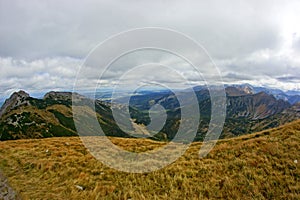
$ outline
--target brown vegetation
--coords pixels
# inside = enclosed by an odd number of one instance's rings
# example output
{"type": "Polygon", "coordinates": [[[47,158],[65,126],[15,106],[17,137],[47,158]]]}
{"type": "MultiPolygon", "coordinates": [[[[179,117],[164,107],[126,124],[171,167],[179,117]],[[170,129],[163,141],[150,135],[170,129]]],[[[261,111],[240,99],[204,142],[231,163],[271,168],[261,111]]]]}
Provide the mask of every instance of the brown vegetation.
{"type": "MultiPolygon", "coordinates": [[[[281,127],[232,139],[220,140],[207,157],[199,159],[198,153],[202,143],[193,143],[186,153],[174,163],[161,170],[150,173],[140,174],[132,174],[118,171],[107,167],[93,157],[83,145],[78,137],[38,139],[32,139],[0,142],[0,167],[8,178],[10,184],[20,195],[24,199],[300,199],[300,172],[299,168],[300,156],[300,120],[281,127]]],[[[143,139],[110,138],[113,142],[121,147],[131,151],[143,151],[161,146],[166,144],[143,139]]]]}

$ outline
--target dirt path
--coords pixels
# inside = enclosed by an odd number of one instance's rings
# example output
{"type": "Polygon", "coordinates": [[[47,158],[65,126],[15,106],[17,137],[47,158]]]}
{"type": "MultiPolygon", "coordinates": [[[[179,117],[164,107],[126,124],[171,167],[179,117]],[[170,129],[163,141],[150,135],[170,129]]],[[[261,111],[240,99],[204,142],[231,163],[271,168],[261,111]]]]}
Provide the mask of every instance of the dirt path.
{"type": "Polygon", "coordinates": [[[0,170],[0,200],[20,200],[20,199],[15,191],[10,187],[6,178],[2,173],[0,170]]]}

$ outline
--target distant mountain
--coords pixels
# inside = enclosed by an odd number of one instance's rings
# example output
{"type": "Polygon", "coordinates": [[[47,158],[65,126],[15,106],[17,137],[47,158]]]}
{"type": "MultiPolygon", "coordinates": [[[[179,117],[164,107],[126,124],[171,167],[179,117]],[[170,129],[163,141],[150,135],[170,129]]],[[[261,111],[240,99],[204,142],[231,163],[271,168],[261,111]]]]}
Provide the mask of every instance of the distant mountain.
{"type": "MultiPolygon", "coordinates": [[[[253,86],[249,84],[234,84],[232,85],[225,85],[226,91],[228,90],[228,95],[230,96],[234,96],[235,92],[233,91],[240,92],[241,92],[241,95],[243,95],[243,93],[252,94],[256,94],[262,92],[272,95],[277,99],[281,99],[287,101],[291,104],[293,104],[299,102],[300,102],[300,91],[290,90],[285,92],[279,89],[274,88],[264,87],[253,86]],[[229,90],[233,90],[232,92],[229,90]]],[[[238,97],[238,92],[237,95],[238,97]]]]}
{"type": "Polygon", "coordinates": [[[248,118],[253,120],[258,119],[263,119],[271,116],[275,114],[279,113],[288,108],[291,106],[287,101],[284,101],[280,99],[278,101],[275,97],[264,92],[262,92],[255,94],[238,96],[232,97],[228,97],[227,104],[227,115],[230,117],[243,117],[248,118]]]}
{"type": "MultiPolygon", "coordinates": [[[[235,84],[233,85],[225,85],[225,89],[228,90],[234,90],[238,91],[242,94],[253,94],[258,93],[255,90],[255,89],[252,85],[248,84],[235,84]]],[[[231,96],[230,93],[229,96],[231,96]]]]}
{"type": "Polygon", "coordinates": [[[292,104],[295,104],[300,102],[300,95],[292,95],[294,96],[289,96],[287,97],[289,102],[292,104]]]}
{"type": "MultiPolygon", "coordinates": [[[[137,125],[146,126],[150,124],[150,120],[149,109],[155,104],[159,104],[165,108],[167,112],[167,118],[166,122],[160,131],[156,134],[149,135],[150,138],[158,140],[171,140],[177,133],[181,118],[181,106],[191,107],[193,102],[189,90],[176,91],[185,102],[185,105],[180,105],[177,97],[172,91],[164,90],[161,91],[143,91],[138,94],[131,97],[129,109],[132,120],[131,119],[132,126],[127,124],[121,120],[120,128],[117,124],[112,113],[112,108],[118,110],[121,117],[127,116],[122,113],[126,110],[122,102],[122,98],[118,99],[119,104],[111,104],[108,100],[91,99],[76,93],[64,92],[49,92],[41,99],[31,97],[24,91],[15,92],[5,102],[0,110],[0,132],[1,140],[28,138],[40,138],[58,136],[76,136],[77,134],[74,122],[72,110],[72,94],[76,99],[76,105],[80,110],[83,117],[91,117],[95,108],[97,118],[105,134],[109,136],[128,137],[132,137],[133,130],[137,125]]],[[[300,118],[300,114],[299,103],[290,103],[284,100],[275,98],[275,96],[264,91],[255,93],[255,88],[249,85],[242,86],[229,86],[225,88],[227,99],[227,108],[226,119],[222,135],[221,137],[230,137],[262,130],[269,128],[276,127],[280,125],[300,118]]],[[[210,120],[211,106],[209,91],[205,86],[198,86],[193,88],[198,100],[200,112],[200,120],[196,140],[202,140],[207,131],[210,120]]],[[[94,134],[99,130],[94,130],[87,126],[87,135],[94,134]]],[[[81,122],[83,127],[88,125],[81,122]]],[[[155,132],[154,130],[149,130],[150,133],[155,132]]]]}
{"type": "Polygon", "coordinates": [[[290,96],[296,95],[300,95],[300,91],[290,90],[289,90],[286,92],[284,93],[290,96]]]}
{"type": "Polygon", "coordinates": [[[276,99],[281,99],[287,101],[292,104],[299,102],[300,102],[300,91],[289,91],[285,92],[279,89],[268,88],[264,87],[253,87],[253,89],[254,93],[265,92],[265,93],[273,95],[276,99]]]}
{"type": "MultiPolygon", "coordinates": [[[[288,102],[280,99],[278,100],[272,95],[268,94],[264,92],[260,92],[256,94],[248,94],[245,92],[232,86],[225,88],[227,99],[227,117],[243,117],[251,119],[262,119],[281,112],[285,109],[290,107],[292,105],[288,102]]],[[[167,93],[157,93],[135,96],[131,97],[130,104],[132,106],[139,109],[149,109],[153,104],[158,103],[170,110],[175,110],[180,107],[179,103],[175,95],[171,92],[167,93]]],[[[206,89],[201,89],[197,88],[196,94],[199,104],[201,108],[207,112],[204,113],[210,113],[210,100],[209,91],[206,89]]],[[[182,98],[188,99],[192,96],[187,92],[179,93],[182,98]]],[[[185,100],[185,102],[189,102],[189,100],[185,100]]]]}
{"type": "MultiPolygon", "coordinates": [[[[287,101],[291,104],[295,103],[300,102],[300,91],[292,91],[292,90],[285,92],[279,89],[270,88],[266,87],[261,87],[253,86],[249,84],[234,84],[228,85],[228,84],[223,86],[225,86],[226,95],[229,96],[240,96],[252,94],[256,94],[262,92],[272,95],[277,99],[281,99],[285,101],[287,101]]],[[[114,89],[109,89],[103,90],[105,89],[101,90],[98,90],[94,95],[94,92],[88,93],[82,93],[86,96],[92,98],[101,99],[99,100],[110,102],[113,90],[114,89]]],[[[139,90],[132,96],[143,95],[149,95],[170,94],[171,92],[172,91],[166,89],[156,90],[147,89],[143,90],[139,90]]],[[[201,85],[197,86],[194,86],[193,89],[196,92],[202,91],[206,89],[207,90],[207,86],[201,85]]],[[[119,98],[123,98],[129,95],[133,95],[126,91],[124,91],[117,95],[119,98]]],[[[184,92],[189,90],[181,90],[181,92],[184,92]]],[[[176,91],[179,92],[178,88],[176,91]]],[[[214,88],[214,86],[211,87],[214,88]]]]}
{"type": "MultiPolygon", "coordinates": [[[[227,111],[223,134],[222,137],[233,136],[263,130],[267,128],[275,127],[285,123],[299,118],[299,116],[295,114],[295,110],[291,110],[293,106],[288,102],[281,99],[276,99],[273,95],[262,92],[252,94],[249,89],[245,90],[231,86],[225,89],[227,97],[227,111]],[[285,119],[287,120],[281,120],[281,118],[285,119]]],[[[150,120],[147,112],[152,105],[159,104],[163,106],[168,112],[168,120],[161,132],[166,133],[169,139],[173,138],[178,128],[178,122],[181,118],[180,111],[180,104],[174,93],[169,93],[157,93],[131,97],[130,106],[137,109],[143,114],[138,116],[133,115],[133,117],[137,119],[138,122],[146,125],[150,123],[150,120]]],[[[200,112],[200,124],[198,130],[197,140],[202,140],[207,131],[210,119],[211,107],[209,92],[206,87],[194,87],[194,90],[198,99],[200,112]]],[[[192,96],[186,91],[181,92],[181,98],[185,98],[185,102],[192,102],[188,99],[192,96]]],[[[300,111],[296,111],[297,114],[300,111]]]]}
{"type": "Polygon", "coordinates": [[[242,96],[250,94],[253,94],[252,90],[247,88],[248,89],[241,88],[239,87],[229,86],[225,88],[226,95],[229,96],[242,96]]]}

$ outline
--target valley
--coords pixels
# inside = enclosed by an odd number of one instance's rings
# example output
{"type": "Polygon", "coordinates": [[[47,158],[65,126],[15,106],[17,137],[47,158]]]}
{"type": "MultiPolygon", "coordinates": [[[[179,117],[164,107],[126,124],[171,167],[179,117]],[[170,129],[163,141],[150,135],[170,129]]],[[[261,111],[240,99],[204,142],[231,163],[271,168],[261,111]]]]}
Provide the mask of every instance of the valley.
{"type": "MultiPolygon", "coordinates": [[[[172,140],[178,130],[181,118],[181,106],[198,106],[193,104],[180,105],[177,98],[172,92],[166,91],[148,91],[130,98],[129,109],[133,124],[117,124],[112,113],[112,108],[117,110],[122,116],[125,111],[123,104],[113,104],[107,101],[107,93],[105,93],[105,100],[99,99],[92,99],[74,92],[74,97],[77,98],[75,105],[80,109],[80,113],[85,113],[85,117],[91,117],[95,111],[98,120],[105,135],[117,137],[135,137],[132,135],[148,135],[149,138],[161,141],[167,141],[172,140]],[[161,130],[145,130],[147,125],[151,122],[149,110],[155,104],[162,106],[166,111],[166,121],[161,130]],[[157,134],[148,134],[148,132],[153,132],[157,134]]],[[[0,111],[0,140],[35,138],[42,138],[64,136],[77,136],[72,109],[72,92],[49,92],[41,99],[33,98],[23,91],[13,93],[11,97],[4,103],[0,111]]],[[[296,103],[292,104],[282,99],[277,99],[271,94],[264,92],[253,93],[248,87],[227,86],[226,91],[227,99],[226,118],[221,138],[228,138],[276,127],[300,118],[300,103],[296,103]]],[[[197,96],[200,113],[200,120],[195,141],[202,141],[207,132],[211,113],[211,105],[209,91],[204,87],[195,87],[194,90],[197,96]]],[[[191,94],[183,90],[178,94],[189,103],[191,94]]],[[[98,135],[97,130],[90,130],[86,135],[98,135]]],[[[193,117],[196,113],[191,113],[189,117],[193,117]]],[[[161,113],[155,116],[161,116],[161,113]]],[[[121,98],[118,102],[122,102],[121,98]]]]}

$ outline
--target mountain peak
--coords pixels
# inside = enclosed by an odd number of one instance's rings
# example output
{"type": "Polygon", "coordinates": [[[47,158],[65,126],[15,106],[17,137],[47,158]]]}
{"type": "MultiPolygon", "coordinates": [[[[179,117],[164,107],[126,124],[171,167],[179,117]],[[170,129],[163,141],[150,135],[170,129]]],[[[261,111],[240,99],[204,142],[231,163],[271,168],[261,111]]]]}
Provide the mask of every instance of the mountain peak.
{"type": "Polygon", "coordinates": [[[30,95],[29,94],[22,90],[15,92],[7,99],[6,100],[2,106],[0,110],[0,117],[7,112],[21,105],[29,105],[29,101],[26,99],[30,97],[30,95]]]}
{"type": "Polygon", "coordinates": [[[75,92],[63,92],[55,91],[51,91],[47,93],[46,93],[43,98],[44,100],[47,99],[57,100],[62,101],[72,101],[72,98],[81,99],[87,98],[86,97],[75,92]]]}
{"type": "Polygon", "coordinates": [[[68,100],[72,99],[72,93],[70,92],[61,92],[55,91],[51,91],[49,92],[44,95],[44,99],[62,100],[68,100]]]}
{"type": "Polygon", "coordinates": [[[225,88],[226,94],[229,96],[240,96],[252,94],[252,91],[250,89],[246,88],[231,86],[229,86],[225,88]]]}
{"type": "Polygon", "coordinates": [[[20,96],[25,97],[29,97],[29,94],[23,90],[19,90],[18,92],[14,92],[11,96],[17,95],[20,96]]]}

